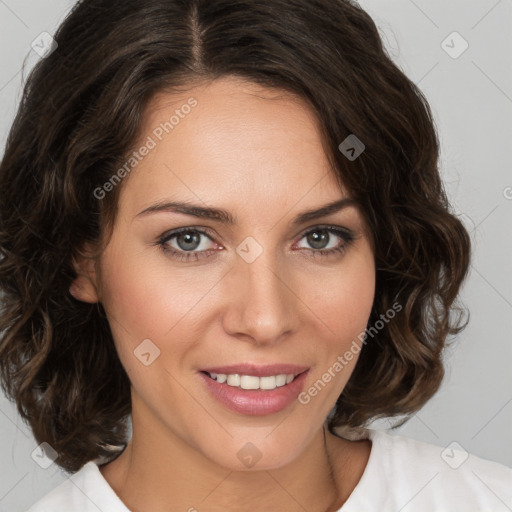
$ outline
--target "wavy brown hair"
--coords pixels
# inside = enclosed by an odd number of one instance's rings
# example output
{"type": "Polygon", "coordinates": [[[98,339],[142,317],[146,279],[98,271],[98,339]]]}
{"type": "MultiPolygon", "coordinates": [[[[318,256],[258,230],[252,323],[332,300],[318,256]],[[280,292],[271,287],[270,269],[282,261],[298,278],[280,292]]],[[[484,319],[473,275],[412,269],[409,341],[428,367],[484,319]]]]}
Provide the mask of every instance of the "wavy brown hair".
{"type": "Polygon", "coordinates": [[[39,442],[47,441],[58,453],[57,464],[72,473],[89,460],[116,457],[126,444],[131,403],[129,379],[117,355],[104,306],[76,301],[68,291],[76,275],[73,262],[87,243],[99,244],[111,235],[121,184],[99,201],[92,191],[109,180],[134,147],[144,110],[156,92],[191,88],[196,83],[231,75],[297,95],[312,106],[319,121],[324,148],[339,180],[360,204],[372,234],[376,266],[376,294],[369,325],[396,302],[404,307],[364,348],[352,376],[329,418],[329,427],[366,425],[374,418],[413,414],[437,391],[443,376],[442,352],[447,339],[463,327],[456,299],[469,265],[470,238],[462,224],[451,211],[438,172],[438,141],[433,116],[424,95],[388,57],[372,19],[355,2],[336,0],[81,0],[56,32],[57,49],[37,64],[28,77],[0,168],[0,382],[39,442]],[[337,147],[350,134],[355,134],[367,147],[358,158],[350,162],[337,147]]]}

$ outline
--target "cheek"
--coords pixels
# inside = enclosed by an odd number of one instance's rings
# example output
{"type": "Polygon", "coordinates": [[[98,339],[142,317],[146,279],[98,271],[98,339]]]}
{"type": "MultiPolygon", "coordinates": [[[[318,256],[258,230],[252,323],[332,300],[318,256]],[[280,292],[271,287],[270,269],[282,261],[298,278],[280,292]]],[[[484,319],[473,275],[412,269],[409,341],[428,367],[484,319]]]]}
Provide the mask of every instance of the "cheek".
{"type": "Polygon", "coordinates": [[[156,254],[157,248],[151,254],[116,242],[104,255],[102,263],[102,302],[105,307],[119,357],[134,387],[141,393],[153,393],[157,385],[164,385],[162,391],[169,392],[165,385],[167,375],[161,372],[166,368],[173,372],[177,372],[179,366],[186,363],[186,358],[204,338],[204,318],[208,318],[208,311],[212,309],[210,292],[222,275],[221,269],[215,272],[193,272],[174,268],[171,273],[164,255],[156,254]]]}
{"type": "Polygon", "coordinates": [[[375,268],[371,251],[366,250],[352,255],[341,270],[337,270],[331,279],[323,279],[314,286],[309,282],[311,309],[319,320],[316,326],[327,334],[319,339],[322,343],[316,352],[317,364],[303,392],[298,397],[299,403],[306,407],[311,415],[320,418],[325,417],[346,385],[355,367],[361,351],[361,334],[365,331],[373,304],[375,289],[375,268]]]}
{"type": "Polygon", "coordinates": [[[375,289],[375,269],[371,253],[365,251],[356,254],[330,278],[324,278],[317,282],[310,281],[308,286],[311,291],[310,298],[311,309],[329,328],[336,336],[333,344],[340,350],[366,328],[373,304],[375,289]]]}
{"type": "Polygon", "coordinates": [[[181,321],[192,314],[207,292],[218,279],[214,275],[187,271],[174,271],[170,273],[165,263],[165,256],[157,253],[157,248],[149,252],[131,250],[126,246],[124,252],[113,249],[111,253],[105,254],[102,272],[106,278],[102,288],[102,301],[106,306],[108,312],[122,330],[120,334],[122,338],[129,337],[133,343],[139,343],[145,338],[165,339],[181,321]]]}

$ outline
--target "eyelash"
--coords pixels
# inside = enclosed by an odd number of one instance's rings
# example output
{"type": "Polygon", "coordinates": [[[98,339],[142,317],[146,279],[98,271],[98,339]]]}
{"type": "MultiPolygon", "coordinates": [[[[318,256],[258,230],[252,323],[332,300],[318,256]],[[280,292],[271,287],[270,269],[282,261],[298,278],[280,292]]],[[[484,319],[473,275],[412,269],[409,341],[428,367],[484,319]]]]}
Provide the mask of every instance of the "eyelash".
{"type": "MultiPolygon", "coordinates": [[[[168,247],[167,242],[183,233],[198,233],[203,235],[213,241],[211,235],[206,231],[202,229],[189,227],[183,227],[164,234],[158,240],[156,245],[160,246],[165,253],[178,260],[183,261],[195,261],[212,256],[217,250],[200,251],[196,252],[188,251],[180,251],[168,247]]],[[[324,231],[337,236],[345,242],[340,246],[329,249],[310,249],[313,258],[319,257],[328,257],[337,254],[343,254],[346,250],[356,239],[355,234],[350,230],[334,226],[316,226],[302,234],[299,240],[317,231],[324,231]]]]}

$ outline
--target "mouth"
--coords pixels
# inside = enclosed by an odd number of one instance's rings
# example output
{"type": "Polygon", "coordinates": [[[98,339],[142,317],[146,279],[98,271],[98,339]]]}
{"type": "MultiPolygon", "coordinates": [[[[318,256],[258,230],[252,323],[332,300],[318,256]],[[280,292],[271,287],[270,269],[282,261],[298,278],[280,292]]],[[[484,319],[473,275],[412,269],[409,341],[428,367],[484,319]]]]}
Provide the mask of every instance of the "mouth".
{"type": "Polygon", "coordinates": [[[201,370],[198,373],[211,395],[230,410],[246,415],[264,415],[276,413],[291,405],[297,398],[304,386],[309,367],[294,365],[276,365],[258,366],[245,364],[245,365],[215,367],[201,370]]]}

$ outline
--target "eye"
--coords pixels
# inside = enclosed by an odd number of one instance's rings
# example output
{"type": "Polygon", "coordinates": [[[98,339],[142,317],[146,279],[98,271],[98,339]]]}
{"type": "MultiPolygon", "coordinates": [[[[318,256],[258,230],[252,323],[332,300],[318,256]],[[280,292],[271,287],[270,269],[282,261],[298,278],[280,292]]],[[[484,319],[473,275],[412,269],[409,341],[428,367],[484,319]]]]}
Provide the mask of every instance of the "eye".
{"type": "Polygon", "coordinates": [[[355,240],[355,236],[353,232],[347,229],[336,226],[318,226],[303,234],[301,241],[303,238],[310,247],[299,247],[308,250],[315,256],[326,256],[345,251],[351,243],[355,240]]]}
{"type": "MultiPolygon", "coordinates": [[[[210,257],[223,248],[213,241],[213,235],[204,229],[185,227],[164,234],[156,243],[161,246],[163,251],[171,257],[181,261],[196,261],[200,259],[210,257]]],[[[304,240],[310,247],[298,246],[301,251],[306,250],[312,257],[323,256],[330,256],[343,253],[356,238],[351,230],[337,226],[317,226],[303,234],[300,240],[304,240]]]]}
{"type": "Polygon", "coordinates": [[[162,236],[158,243],[162,246],[163,250],[171,255],[171,256],[181,260],[196,260],[202,257],[208,257],[214,252],[218,251],[220,246],[214,243],[211,236],[207,232],[197,228],[186,227],[173,231],[162,236]]]}

